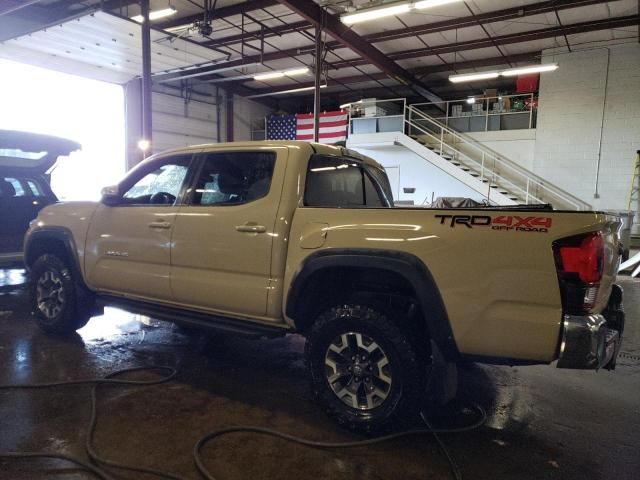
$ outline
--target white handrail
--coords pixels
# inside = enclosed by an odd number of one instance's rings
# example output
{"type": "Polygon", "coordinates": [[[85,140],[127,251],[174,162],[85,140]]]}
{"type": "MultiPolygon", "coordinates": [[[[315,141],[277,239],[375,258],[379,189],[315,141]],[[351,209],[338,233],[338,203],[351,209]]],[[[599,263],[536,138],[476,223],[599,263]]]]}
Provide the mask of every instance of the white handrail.
{"type": "MultiPolygon", "coordinates": [[[[510,180],[501,176],[495,172],[488,166],[484,157],[479,161],[452,146],[442,141],[441,137],[435,135],[417,124],[413,124],[408,120],[406,120],[407,125],[418,130],[423,134],[432,138],[441,145],[441,149],[439,153],[454,154],[460,162],[465,164],[468,168],[474,168],[479,175],[479,181],[487,179],[488,183],[487,187],[490,189],[497,185],[496,179],[501,178],[500,187],[512,194],[516,194],[520,193],[523,197],[534,200],[539,203],[544,203],[543,200],[528,192],[510,180]],[[443,153],[442,148],[443,145],[447,147],[447,151],[443,153]],[[460,161],[460,157],[464,157],[464,160],[460,161]]],[[[485,198],[490,199],[489,189],[485,198]]]]}
{"type": "Polygon", "coordinates": [[[567,207],[578,210],[589,210],[591,206],[578,198],[548,182],[517,164],[486,147],[481,143],[450,128],[425,114],[412,105],[407,107],[407,116],[405,120],[407,127],[407,134],[411,134],[413,129],[419,130],[421,135],[425,135],[434,140],[440,147],[440,154],[445,148],[456,156],[469,167],[473,166],[478,170],[481,179],[487,178],[487,171],[493,180],[488,183],[496,185],[500,183],[501,188],[523,198],[526,203],[546,203],[550,201],[555,204],[562,203],[561,207],[567,207]],[[456,140],[455,144],[462,144],[470,148],[478,154],[479,160],[453,146],[453,142],[445,142],[445,135],[456,140]],[[428,128],[419,123],[426,123],[436,128],[436,134],[429,132],[428,128]],[[497,171],[496,166],[500,168],[502,172],[497,171]]]}

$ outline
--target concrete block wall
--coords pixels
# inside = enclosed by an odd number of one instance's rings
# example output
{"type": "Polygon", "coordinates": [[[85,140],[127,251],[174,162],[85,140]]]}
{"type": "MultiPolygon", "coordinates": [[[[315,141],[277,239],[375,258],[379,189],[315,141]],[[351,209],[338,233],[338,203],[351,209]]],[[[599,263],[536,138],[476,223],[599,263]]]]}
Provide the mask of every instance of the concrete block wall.
{"type": "MultiPolygon", "coordinates": [[[[541,74],[538,117],[533,168],[535,173],[591,204],[596,209],[626,209],[636,150],[640,149],[640,44],[631,44],[606,46],[586,51],[557,54],[548,51],[543,53],[543,62],[557,62],[560,68],[553,73],[541,74]],[[600,163],[596,197],[596,172],[599,157],[600,163]],[[602,142],[599,151],[601,132],[602,142]]],[[[631,208],[638,211],[638,204],[631,208]]]]}

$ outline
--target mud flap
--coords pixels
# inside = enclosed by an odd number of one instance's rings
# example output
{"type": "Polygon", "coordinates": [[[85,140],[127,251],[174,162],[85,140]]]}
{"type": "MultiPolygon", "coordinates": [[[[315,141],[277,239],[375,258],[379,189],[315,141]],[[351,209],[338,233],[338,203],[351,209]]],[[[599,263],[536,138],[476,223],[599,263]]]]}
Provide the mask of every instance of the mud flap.
{"type": "Polygon", "coordinates": [[[457,364],[446,360],[437,344],[431,339],[431,357],[432,363],[428,367],[428,380],[426,388],[426,396],[429,403],[437,405],[445,405],[456,397],[458,384],[457,364]]]}

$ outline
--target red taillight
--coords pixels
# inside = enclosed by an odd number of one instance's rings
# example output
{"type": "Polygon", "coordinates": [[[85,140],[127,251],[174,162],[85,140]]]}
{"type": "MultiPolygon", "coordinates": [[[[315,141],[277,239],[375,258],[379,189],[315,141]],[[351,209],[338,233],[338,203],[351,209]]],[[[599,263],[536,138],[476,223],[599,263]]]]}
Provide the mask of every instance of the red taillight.
{"type": "Polygon", "coordinates": [[[584,237],[577,246],[564,246],[561,241],[558,247],[559,251],[561,263],[560,267],[562,273],[576,273],[581,281],[585,283],[596,283],[600,281],[603,273],[604,259],[604,242],[601,233],[591,233],[584,237]]]}
{"type": "Polygon", "coordinates": [[[563,309],[565,313],[580,315],[587,313],[594,308],[604,270],[605,257],[604,240],[601,233],[596,232],[570,237],[556,241],[553,246],[562,297],[563,309]]]}

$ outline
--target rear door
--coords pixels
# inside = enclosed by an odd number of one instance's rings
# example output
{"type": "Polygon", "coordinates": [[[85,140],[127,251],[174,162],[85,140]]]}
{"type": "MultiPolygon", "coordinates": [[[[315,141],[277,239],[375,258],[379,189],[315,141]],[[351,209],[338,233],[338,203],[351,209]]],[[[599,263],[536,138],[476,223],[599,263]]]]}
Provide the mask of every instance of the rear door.
{"type": "Polygon", "coordinates": [[[0,174],[0,256],[12,256],[18,259],[22,251],[24,235],[29,226],[29,222],[36,217],[39,211],[46,206],[56,201],[55,197],[51,194],[49,189],[40,180],[12,173],[0,174]]]}
{"type": "Polygon", "coordinates": [[[282,146],[266,149],[242,149],[203,153],[198,159],[200,170],[189,193],[187,204],[181,208],[176,217],[172,251],[171,285],[175,301],[189,308],[201,309],[243,316],[260,317],[266,314],[267,298],[271,285],[271,263],[275,221],[281,195],[288,150],[282,146]]]}

